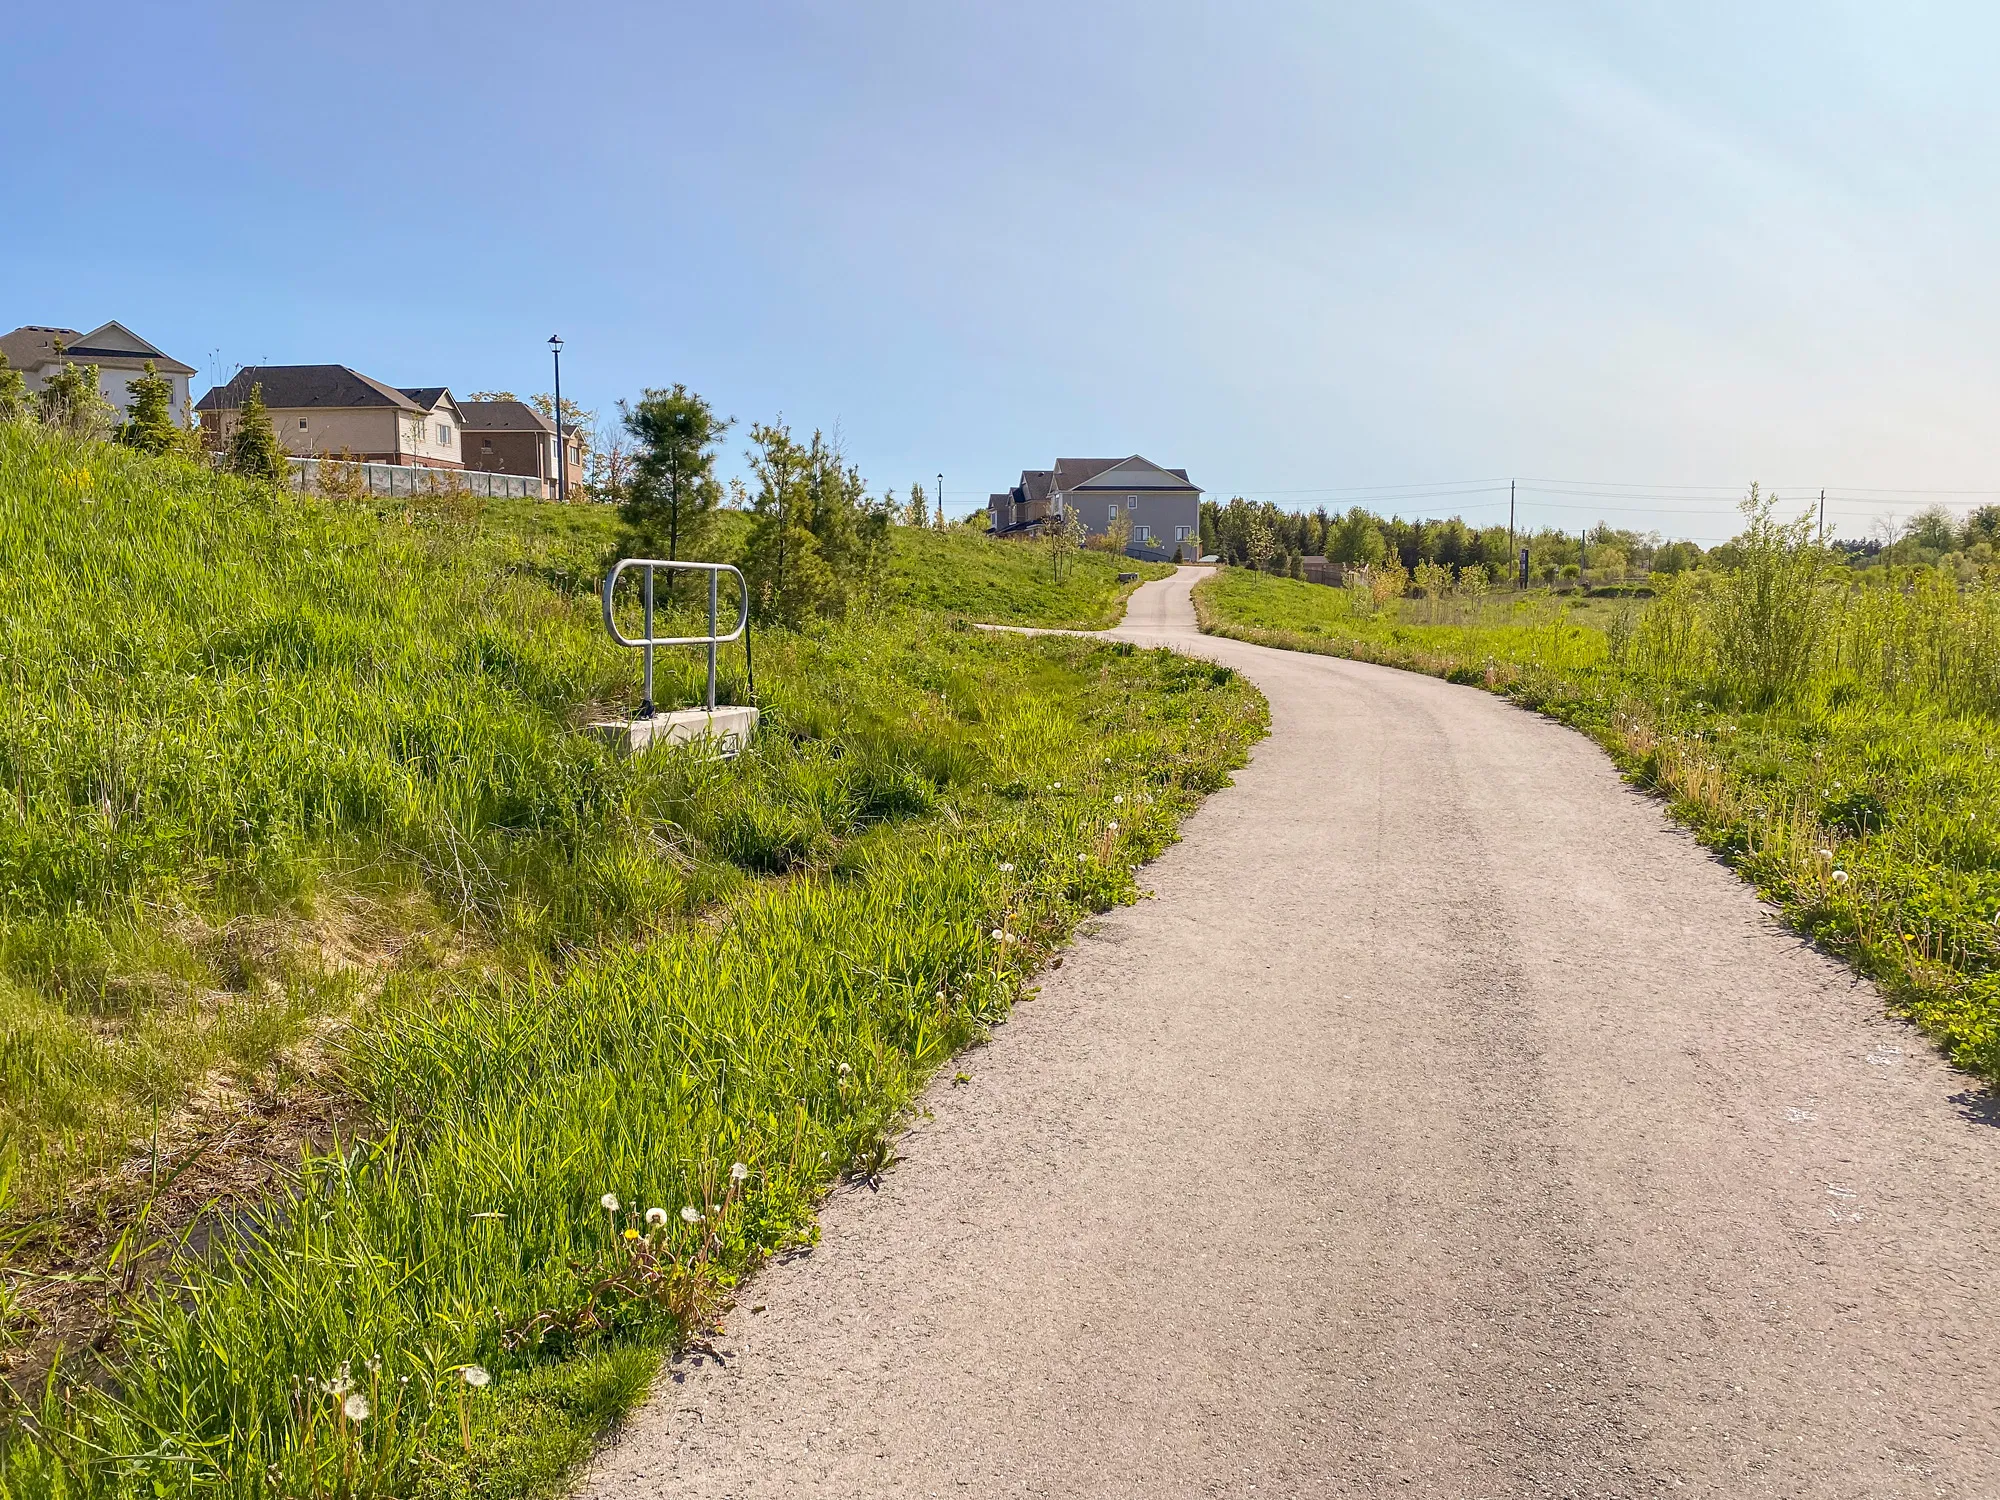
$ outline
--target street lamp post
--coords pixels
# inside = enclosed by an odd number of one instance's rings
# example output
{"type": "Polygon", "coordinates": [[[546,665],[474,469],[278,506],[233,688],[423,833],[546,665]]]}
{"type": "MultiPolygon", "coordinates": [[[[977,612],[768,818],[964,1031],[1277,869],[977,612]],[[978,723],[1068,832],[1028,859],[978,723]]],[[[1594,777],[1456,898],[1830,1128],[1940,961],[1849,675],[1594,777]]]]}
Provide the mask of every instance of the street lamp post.
{"type": "Polygon", "coordinates": [[[552,335],[548,341],[553,351],[554,367],[554,396],[556,439],[556,457],[559,501],[567,503],[567,468],[560,380],[560,354],[564,343],[559,335],[552,335]]]}

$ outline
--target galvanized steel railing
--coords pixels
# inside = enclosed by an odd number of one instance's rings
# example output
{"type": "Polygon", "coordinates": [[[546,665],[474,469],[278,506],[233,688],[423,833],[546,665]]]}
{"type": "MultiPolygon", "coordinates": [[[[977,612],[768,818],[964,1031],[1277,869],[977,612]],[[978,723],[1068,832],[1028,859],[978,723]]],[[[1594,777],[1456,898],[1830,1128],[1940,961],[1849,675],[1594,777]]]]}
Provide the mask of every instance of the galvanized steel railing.
{"type": "Polygon", "coordinates": [[[653,717],[654,649],[663,646],[695,645],[706,646],[707,664],[706,707],[712,711],[716,708],[717,656],[719,645],[743,638],[754,699],[754,668],[750,667],[750,602],[747,582],[740,570],[730,564],[638,558],[619,559],[605,579],[602,592],[604,622],[610,637],[620,645],[643,650],[644,670],[643,700],[638,717],[644,719],[653,717]],[[708,634],[682,637],[657,637],[653,634],[655,609],[654,573],[659,571],[707,573],[708,634]],[[628,638],[617,626],[614,609],[614,593],[619,578],[627,568],[642,568],[641,599],[644,615],[643,636],[628,638]],[[739,616],[732,631],[718,634],[718,598],[720,577],[725,573],[734,577],[739,587],[739,616]]]}

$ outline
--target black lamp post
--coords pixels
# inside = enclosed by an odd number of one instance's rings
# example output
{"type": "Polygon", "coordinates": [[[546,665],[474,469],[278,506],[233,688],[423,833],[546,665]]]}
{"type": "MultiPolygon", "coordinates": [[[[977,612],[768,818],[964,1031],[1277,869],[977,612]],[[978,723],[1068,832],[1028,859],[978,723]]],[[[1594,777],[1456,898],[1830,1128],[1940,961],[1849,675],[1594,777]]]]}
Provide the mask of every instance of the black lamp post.
{"type": "Polygon", "coordinates": [[[554,365],[554,394],[556,437],[556,454],[559,500],[566,503],[567,497],[567,467],[560,385],[560,354],[564,343],[559,335],[552,335],[548,341],[553,351],[554,365]]]}

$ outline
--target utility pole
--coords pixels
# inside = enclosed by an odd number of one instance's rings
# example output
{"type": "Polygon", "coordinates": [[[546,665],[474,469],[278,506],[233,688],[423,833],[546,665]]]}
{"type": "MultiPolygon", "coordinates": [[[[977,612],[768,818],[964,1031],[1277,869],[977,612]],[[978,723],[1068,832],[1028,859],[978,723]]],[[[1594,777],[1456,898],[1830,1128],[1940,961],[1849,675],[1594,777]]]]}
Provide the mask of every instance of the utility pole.
{"type": "Polygon", "coordinates": [[[554,399],[556,434],[556,455],[559,501],[567,503],[567,465],[563,426],[563,416],[560,383],[560,358],[563,342],[559,335],[552,335],[548,341],[553,351],[554,365],[554,399]]]}
{"type": "MultiPolygon", "coordinates": [[[[1510,479],[1509,541],[1510,560],[1514,559],[1516,544],[1515,507],[1515,493],[1516,481],[1510,479]]],[[[1518,566],[1516,572],[1518,578],[1518,566]]]]}

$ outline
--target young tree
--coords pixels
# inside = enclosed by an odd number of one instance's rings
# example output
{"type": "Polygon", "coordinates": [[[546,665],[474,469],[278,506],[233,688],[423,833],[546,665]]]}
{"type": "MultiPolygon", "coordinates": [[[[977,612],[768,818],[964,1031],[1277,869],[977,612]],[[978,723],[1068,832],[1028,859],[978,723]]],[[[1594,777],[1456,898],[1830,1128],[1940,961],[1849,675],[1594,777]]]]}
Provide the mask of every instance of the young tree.
{"type": "Polygon", "coordinates": [[[19,371],[10,367],[4,353],[0,353],[0,422],[14,422],[26,419],[31,412],[24,378],[19,371]]]}
{"type": "MultiPolygon", "coordinates": [[[[34,397],[35,414],[44,425],[85,441],[103,441],[111,435],[116,412],[102,396],[99,384],[99,367],[64,362],[34,397]]],[[[55,347],[59,357],[63,351],[59,342],[55,347]]]]}
{"type": "Polygon", "coordinates": [[[286,475],[285,453],[278,440],[262,396],[261,383],[253,383],[229,435],[225,464],[228,471],[239,476],[276,483],[286,475]]]}
{"type": "Polygon", "coordinates": [[[1275,555],[1276,543],[1273,533],[1262,517],[1254,516],[1248,520],[1245,530],[1243,544],[1246,557],[1252,567],[1260,571],[1268,569],[1271,559],[1275,555]]]}
{"type": "Polygon", "coordinates": [[[620,514],[636,535],[641,546],[675,560],[686,550],[692,557],[704,552],[724,489],[713,473],[718,447],[734,420],[719,418],[707,401],[678,383],[670,389],[646,389],[637,405],[620,402],[621,423],[635,445],[629,493],[620,514]]]}
{"type": "Polygon", "coordinates": [[[766,620],[794,627],[824,612],[835,583],[809,523],[812,494],[809,451],[795,442],[788,427],[781,422],[750,426],[752,446],[746,455],[759,488],[752,501],[752,521],[743,556],[743,569],[754,600],[766,620]]]}
{"type": "Polygon", "coordinates": [[[620,428],[609,433],[596,436],[590,445],[590,465],[586,482],[592,499],[598,502],[623,505],[629,500],[637,452],[620,428]]]}
{"type": "Polygon", "coordinates": [[[172,414],[173,385],[171,379],[158,374],[153,360],[146,360],[142,375],[127,384],[132,399],[128,419],[120,427],[117,435],[120,442],[157,456],[184,450],[188,431],[174,422],[172,414]]]}
{"type": "Polygon", "coordinates": [[[919,483],[913,483],[910,489],[907,509],[903,515],[904,523],[914,527],[922,527],[928,524],[929,515],[928,498],[924,487],[919,483]]]}

